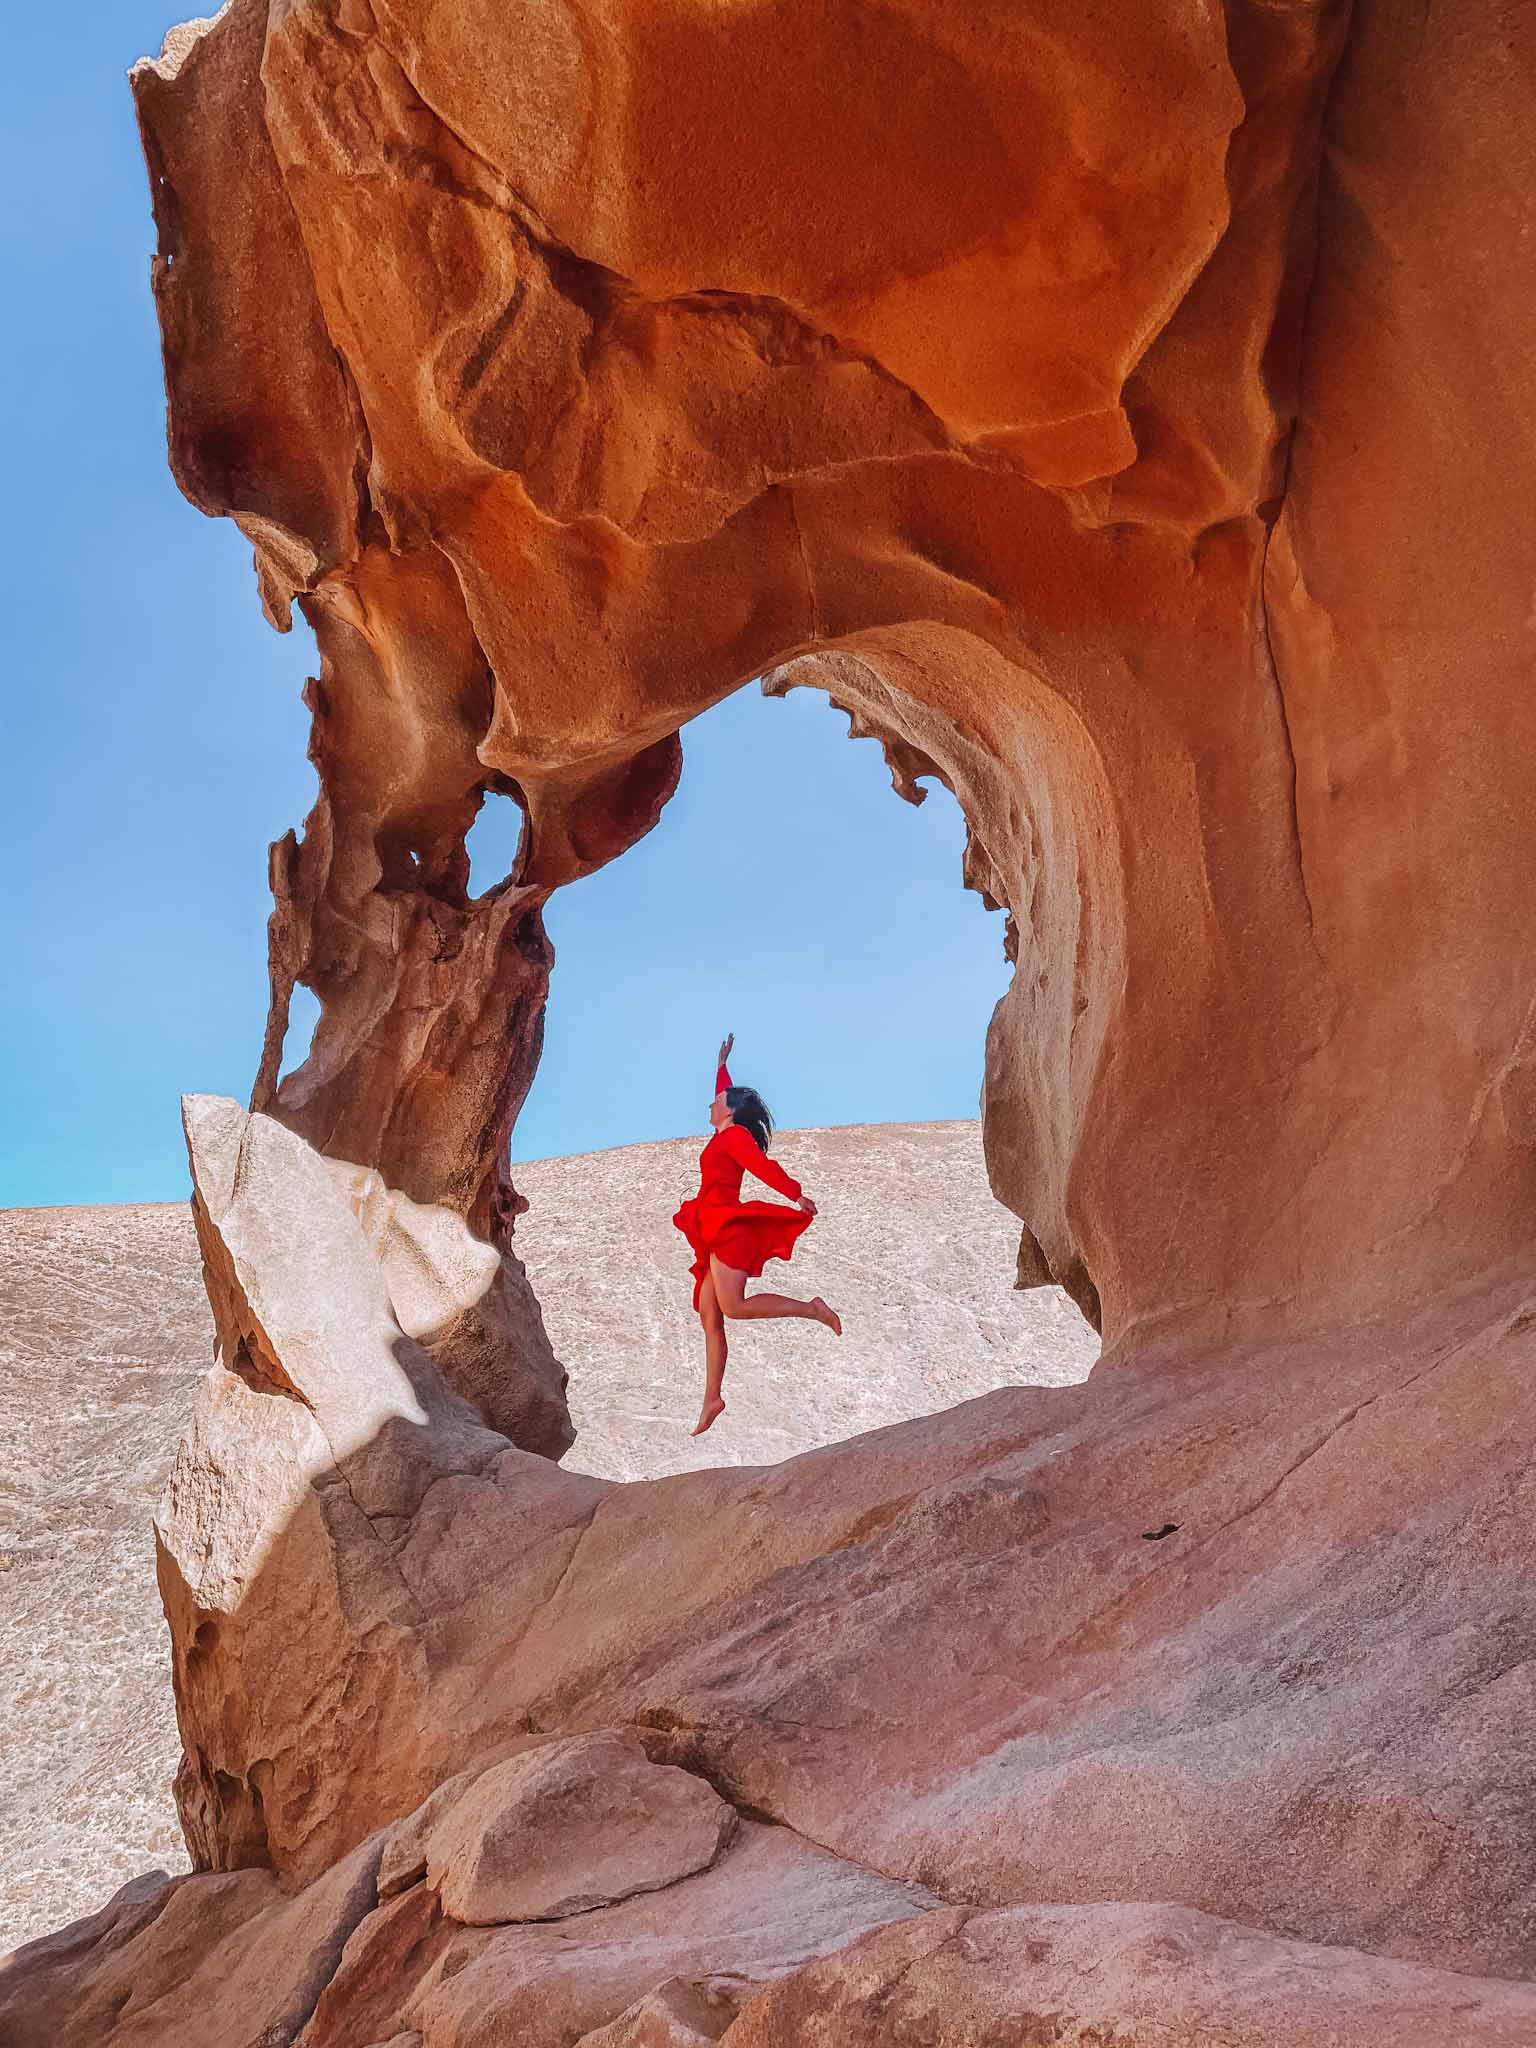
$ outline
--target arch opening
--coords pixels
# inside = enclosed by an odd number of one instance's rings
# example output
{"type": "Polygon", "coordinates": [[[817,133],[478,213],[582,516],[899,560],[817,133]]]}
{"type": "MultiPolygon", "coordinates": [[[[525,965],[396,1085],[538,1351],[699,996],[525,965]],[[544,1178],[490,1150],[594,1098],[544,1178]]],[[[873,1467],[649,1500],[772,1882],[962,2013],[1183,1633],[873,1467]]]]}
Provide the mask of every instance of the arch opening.
{"type": "Polygon", "coordinates": [[[510,795],[488,789],[464,840],[464,853],[467,864],[467,893],[471,902],[482,901],[500,886],[508,882],[515,873],[523,844],[525,824],[524,812],[510,795]]]}
{"type": "MultiPolygon", "coordinates": [[[[556,952],[543,1060],[514,1135],[512,1178],[531,1204],[515,1240],[569,1379],[577,1442],[567,1465],[620,1478],[712,1464],[768,1461],[1010,1385],[1080,1380],[1098,1355],[1096,1336],[1048,1272],[1018,1279],[1018,1220],[991,1194],[978,1119],[988,1021],[1008,998],[1019,949],[1000,879],[954,794],[957,763],[939,761],[852,700],[836,667],[810,657],[736,690],[683,728],[684,774],[655,831],[602,871],[556,892],[546,912],[556,952]],[[717,1041],[728,1028],[738,1035],[732,1070],[764,1092],[781,1126],[774,1150],[821,1210],[790,1265],[770,1265],[757,1286],[800,1296],[848,1294],[849,1335],[842,1346],[812,1323],[736,1324],[729,1340],[739,1399],[706,1439],[685,1436],[703,1379],[702,1333],[690,1307],[689,1249],[667,1219],[696,1183],[717,1041]]],[[[889,676],[861,656],[891,703],[889,676]]]]}
{"type": "Polygon", "coordinates": [[[286,1025],[278,1071],[279,1082],[302,1066],[309,1056],[321,1014],[321,1005],[313,991],[304,983],[296,981],[289,996],[286,1025]]]}

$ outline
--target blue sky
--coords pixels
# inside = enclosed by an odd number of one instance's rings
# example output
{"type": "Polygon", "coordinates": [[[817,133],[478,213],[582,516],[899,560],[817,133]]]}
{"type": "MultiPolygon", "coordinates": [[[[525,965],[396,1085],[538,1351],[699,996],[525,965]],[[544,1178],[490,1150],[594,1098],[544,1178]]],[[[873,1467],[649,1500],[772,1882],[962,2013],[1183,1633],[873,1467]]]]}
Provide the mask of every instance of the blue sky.
{"type": "MultiPolygon", "coordinates": [[[[183,1089],[246,1094],[265,1013],[265,846],[306,812],[313,790],[299,693],[314,656],[304,631],[280,638],[261,620],[246,543],[184,504],[164,465],[164,395],[148,281],[152,227],[125,72],[174,19],[119,0],[86,0],[79,9],[25,10],[8,26],[0,257],[9,300],[0,324],[0,431],[10,474],[0,504],[0,566],[8,637],[0,766],[11,852],[0,917],[7,986],[0,1007],[0,1205],[180,1198],[187,1190],[176,1103],[183,1089]]],[[[1000,919],[959,888],[961,820],[942,788],[918,811],[894,798],[877,747],[853,742],[818,692],[773,702],[745,690],[687,730],[683,784],[656,832],[614,866],[557,896],[547,918],[558,953],[542,1068],[514,1141],[515,1158],[584,1150],[701,1129],[718,1036],[737,1030],[739,1077],[758,1084],[785,1126],[975,1115],[987,1016],[1006,983],[1000,919]]],[[[513,819],[488,816],[472,843],[478,882],[507,859],[513,819]]]]}

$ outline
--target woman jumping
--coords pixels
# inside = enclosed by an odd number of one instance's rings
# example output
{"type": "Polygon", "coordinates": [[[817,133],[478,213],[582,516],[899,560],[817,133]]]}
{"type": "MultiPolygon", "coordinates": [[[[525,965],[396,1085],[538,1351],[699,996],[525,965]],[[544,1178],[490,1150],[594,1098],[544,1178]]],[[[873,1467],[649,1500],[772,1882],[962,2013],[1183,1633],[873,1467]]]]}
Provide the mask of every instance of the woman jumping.
{"type": "Polygon", "coordinates": [[[768,1259],[788,1259],[817,1209],[794,1180],[766,1155],[774,1123],[757,1091],[733,1085],[726,1065],[735,1037],[731,1033],[720,1048],[715,1095],[708,1114],[715,1133],[700,1156],[701,1184],[697,1197],[684,1203],[672,1219],[693,1248],[694,1305],[705,1331],[706,1389],[694,1436],[706,1432],[726,1407],[721,1391],[727,1357],[724,1319],[801,1318],[816,1320],[841,1336],[841,1320],[820,1296],[804,1301],[771,1292],[745,1293],[746,1278],[760,1276],[768,1259]],[[797,1208],[740,1198],[743,1173],[749,1172],[797,1204],[797,1208]]]}

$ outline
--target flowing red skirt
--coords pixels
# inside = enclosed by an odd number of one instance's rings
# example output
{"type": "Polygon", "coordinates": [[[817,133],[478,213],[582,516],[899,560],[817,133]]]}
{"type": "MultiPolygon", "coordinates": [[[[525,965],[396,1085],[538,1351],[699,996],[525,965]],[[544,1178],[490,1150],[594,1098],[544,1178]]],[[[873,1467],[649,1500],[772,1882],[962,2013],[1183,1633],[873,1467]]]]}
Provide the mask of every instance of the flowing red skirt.
{"type": "Polygon", "coordinates": [[[691,1270],[694,1280],[693,1306],[697,1311],[702,1283],[708,1275],[711,1254],[723,1264],[757,1278],[769,1260],[789,1260],[800,1236],[813,1220],[805,1211],[774,1203],[750,1202],[726,1206],[703,1206],[695,1199],[685,1202],[672,1219],[696,1254],[691,1270]]]}

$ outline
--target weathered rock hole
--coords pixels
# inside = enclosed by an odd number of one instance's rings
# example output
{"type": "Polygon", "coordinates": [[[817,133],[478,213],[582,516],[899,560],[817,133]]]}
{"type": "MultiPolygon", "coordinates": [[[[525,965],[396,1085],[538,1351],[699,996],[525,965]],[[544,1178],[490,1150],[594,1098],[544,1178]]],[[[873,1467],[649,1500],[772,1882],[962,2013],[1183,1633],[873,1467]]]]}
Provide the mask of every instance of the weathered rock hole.
{"type": "Polygon", "coordinates": [[[1160,1541],[1177,1532],[1181,1525],[1174,1523],[1167,1523],[1154,1530],[1142,1532],[1142,1540],[1151,1541],[1160,1541]]]}
{"type": "Polygon", "coordinates": [[[309,1056],[320,1017],[320,1004],[313,992],[302,984],[295,984],[290,996],[287,1026],[284,1037],[279,1080],[300,1067],[309,1056]]]}
{"type": "Polygon", "coordinates": [[[479,899],[506,881],[516,868],[524,827],[524,814],[514,799],[494,791],[488,791],[464,844],[469,863],[468,891],[472,899],[479,899]]]}
{"type": "MultiPolygon", "coordinates": [[[[516,1158],[536,1160],[702,1131],[712,1048],[725,1029],[737,1031],[741,1075],[762,1088],[784,1129],[977,1116],[988,1018],[1011,978],[1002,917],[961,887],[966,828],[958,803],[944,786],[925,783],[922,809],[892,802],[891,775],[875,745],[848,747],[821,691],[802,688],[771,704],[749,685],[685,726],[683,778],[653,831],[605,869],[553,896],[544,916],[556,950],[542,1060],[513,1138],[516,1158]],[[615,1020],[622,1018],[623,1058],[615,1058],[615,1020]]],[[[505,874],[518,810],[489,802],[469,839],[475,891],[505,874]]]]}

